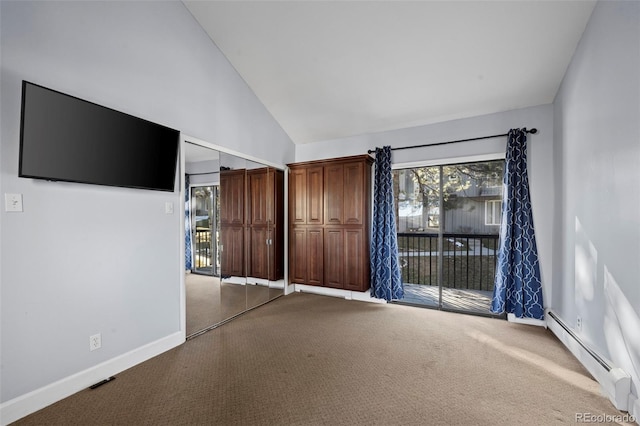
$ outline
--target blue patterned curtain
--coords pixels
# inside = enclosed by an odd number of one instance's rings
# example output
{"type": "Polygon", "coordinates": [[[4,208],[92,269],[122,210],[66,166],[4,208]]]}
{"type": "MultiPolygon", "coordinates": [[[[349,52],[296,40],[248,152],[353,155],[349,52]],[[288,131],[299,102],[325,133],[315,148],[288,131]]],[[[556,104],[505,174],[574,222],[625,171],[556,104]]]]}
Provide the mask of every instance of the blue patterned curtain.
{"type": "Polygon", "coordinates": [[[185,241],[185,270],[191,270],[193,265],[192,250],[191,228],[190,195],[190,180],[189,175],[185,175],[185,241]]]}
{"type": "Polygon", "coordinates": [[[387,146],[382,148],[376,148],[373,218],[371,252],[371,296],[389,301],[403,298],[404,290],[399,267],[397,238],[395,220],[392,170],[391,165],[391,148],[387,146]]]}
{"type": "Polygon", "coordinates": [[[544,314],[539,263],[533,223],[527,171],[527,139],[525,130],[511,129],[508,134],[505,168],[503,182],[504,190],[502,207],[501,232],[495,281],[491,311],[495,313],[512,313],[519,318],[525,317],[543,320],[544,314]]]}

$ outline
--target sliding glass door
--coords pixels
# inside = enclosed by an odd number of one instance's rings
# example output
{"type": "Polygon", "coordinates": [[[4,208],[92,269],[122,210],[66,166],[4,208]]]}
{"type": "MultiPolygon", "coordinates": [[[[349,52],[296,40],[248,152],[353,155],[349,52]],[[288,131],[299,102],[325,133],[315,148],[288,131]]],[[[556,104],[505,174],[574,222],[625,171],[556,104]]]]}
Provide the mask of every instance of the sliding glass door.
{"type": "Polygon", "coordinates": [[[218,221],[219,215],[218,188],[217,184],[208,186],[193,186],[191,189],[192,211],[193,236],[192,240],[194,249],[193,268],[193,272],[201,274],[219,276],[220,263],[218,249],[219,228],[218,221]]]}
{"type": "Polygon", "coordinates": [[[469,312],[491,315],[489,309],[493,289],[499,233],[502,196],[502,179],[504,160],[413,168],[394,171],[399,253],[405,290],[404,303],[429,306],[445,310],[469,312]]]}

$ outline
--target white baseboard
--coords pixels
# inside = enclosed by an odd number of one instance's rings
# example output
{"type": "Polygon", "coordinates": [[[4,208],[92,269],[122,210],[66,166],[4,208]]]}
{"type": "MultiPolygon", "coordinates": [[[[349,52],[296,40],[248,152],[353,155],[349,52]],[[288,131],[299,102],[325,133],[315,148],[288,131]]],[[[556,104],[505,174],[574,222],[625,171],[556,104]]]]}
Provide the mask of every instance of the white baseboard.
{"type": "Polygon", "coordinates": [[[295,291],[300,292],[344,298],[344,299],[362,301],[373,303],[386,303],[386,301],[381,299],[372,298],[369,291],[361,292],[317,286],[306,285],[302,284],[295,284],[295,291]]]}
{"type": "Polygon", "coordinates": [[[269,280],[261,278],[246,276],[246,281],[247,285],[252,285],[269,286],[269,280]]]}
{"type": "Polygon", "coordinates": [[[82,390],[90,386],[182,344],[185,340],[183,332],[177,332],[90,368],[0,404],[0,424],[4,426],[82,390]]]}
{"type": "Polygon", "coordinates": [[[257,285],[265,287],[273,288],[278,289],[284,289],[284,279],[273,281],[261,278],[251,277],[246,277],[246,285],[257,285]]]}
{"type": "Polygon", "coordinates": [[[510,322],[522,324],[533,325],[538,326],[547,327],[547,324],[545,320],[541,320],[530,318],[519,318],[515,316],[515,314],[510,313],[508,314],[507,315],[507,320],[510,322]]]}
{"type": "Polygon", "coordinates": [[[387,302],[386,300],[377,298],[371,297],[371,294],[369,290],[368,290],[364,292],[359,292],[351,291],[351,300],[363,301],[365,302],[382,304],[386,304],[387,302]]]}
{"type": "Polygon", "coordinates": [[[273,281],[269,281],[267,285],[271,288],[280,289],[284,289],[285,287],[285,283],[284,279],[280,279],[282,280],[273,281]]]}
{"type": "Polygon", "coordinates": [[[640,398],[636,397],[633,393],[630,393],[629,398],[628,405],[629,409],[628,410],[628,414],[634,418],[628,420],[633,421],[640,425],[640,398]]]}
{"type": "Polygon", "coordinates": [[[247,279],[246,277],[234,276],[230,276],[223,279],[221,279],[221,282],[233,284],[242,285],[246,285],[247,283],[247,279]]]}
{"type": "Polygon", "coordinates": [[[591,349],[587,350],[586,344],[575,339],[577,335],[572,329],[573,336],[567,329],[568,327],[560,318],[557,314],[553,313],[553,316],[547,316],[547,323],[548,327],[564,345],[580,362],[595,379],[600,385],[604,394],[618,410],[627,411],[631,408],[629,406],[631,391],[631,378],[628,373],[619,368],[615,367],[611,361],[606,359],[591,349]],[[606,364],[609,368],[602,365],[602,363],[606,364]],[[597,356],[600,360],[596,359],[597,356]]]}

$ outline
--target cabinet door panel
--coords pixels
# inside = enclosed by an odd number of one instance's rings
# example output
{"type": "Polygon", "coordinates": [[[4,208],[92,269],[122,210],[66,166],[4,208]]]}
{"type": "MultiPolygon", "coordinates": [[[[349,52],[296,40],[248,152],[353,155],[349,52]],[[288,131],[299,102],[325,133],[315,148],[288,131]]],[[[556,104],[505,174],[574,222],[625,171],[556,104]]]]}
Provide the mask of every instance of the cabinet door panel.
{"type": "Polygon", "coordinates": [[[337,288],[343,288],[345,260],[344,251],[344,229],[339,229],[325,228],[325,248],[324,253],[325,269],[324,273],[325,277],[325,286],[337,288]]]}
{"type": "Polygon", "coordinates": [[[244,170],[235,170],[220,173],[220,199],[221,203],[220,210],[220,218],[221,224],[227,224],[240,225],[244,224],[244,219],[245,181],[244,170]]]}
{"type": "Polygon", "coordinates": [[[292,224],[307,224],[307,173],[306,169],[293,169],[290,174],[289,185],[289,192],[290,220],[292,224]]]}
{"type": "Polygon", "coordinates": [[[220,254],[221,258],[221,274],[224,276],[245,276],[244,259],[244,231],[243,227],[229,226],[223,226],[220,230],[220,237],[222,245],[222,250],[220,254]]]}
{"type": "Polygon", "coordinates": [[[278,252],[281,246],[281,242],[277,238],[279,230],[278,228],[268,227],[267,232],[267,236],[268,242],[266,246],[266,252],[265,256],[267,260],[267,268],[266,275],[268,280],[275,281],[283,277],[282,269],[283,267],[282,261],[283,257],[278,255],[278,252]]]}
{"type": "Polygon", "coordinates": [[[365,204],[365,190],[370,190],[364,187],[365,183],[364,170],[364,166],[362,162],[350,163],[344,165],[344,214],[344,224],[356,224],[360,225],[364,223],[364,217],[367,207],[365,204]]]}
{"type": "Polygon", "coordinates": [[[344,188],[344,167],[341,165],[331,165],[325,166],[324,174],[325,208],[325,224],[343,224],[344,204],[347,200],[344,200],[345,193],[344,188]]]}
{"type": "Polygon", "coordinates": [[[298,283],[302,284],[306,283],[307,279],[307,233],[306,229],[297,228],[293,228],[290,234],[290,279],[292,283],[298,283]]]}
{"type": "Polygon", "coordinates": [[[282,213],[284,204],[284,193],[283,191],[284,187],[283,172],[279,170],[271,168],[267,168],[266,208],[266,221],[268,225],[282,226],[284,222],[278,219],[285,217],[282,213]]]}
{"type": "Polygon", "coordinates": [[[307,177],[308,181],[307,194],[307,224],[323,224],[323,212],[324,208],[323,201],[324,196],[323,167],[321,166],[316,166],[307,168],[307,177]]]}
{"type": "Polygon", "coordinates": [[[366,249],[364,239],[364,232],[360,229],[345,229],[344,243],[345,253],[344,259],[345,265],[345,271],[344,288],[350,290],[364,291],[365,287],[366,269],[368,267],[367,263],[366,249]]]}
{"type": "Polygon", "coordinates": [[[268,220],[267,214],[267,201],[269,197],[267,176],[266,169],[258,171],[252,171],[247,174],[248,180],[247,191],[248,189],[248,224],[257,225],[266,225],[268,220]]]}
{"type": "Polygon", "coordinates": [[[230,176],[222,171],[220,174],[219,197],[220,206],[219,209],[219,220],[222,225],[231,223],[231,209],[232,201],[230,186],[230,176]]]}
{"type": "Polygon", "coordinates": [[[248,263],[249,270],[247,275],[250,277],[268,279],[269,270],[268,265],[269,258],[268,253],[267,241],[269,237],[269,233],[267,227],[252,227],[250,230],[250,239],[249,246],[250,260],[246,263],[248,263]]]}
{"type": "Polygon", "coordinates": [[[323,258],[324,235],[322,229],[309,229],[307,232],[307,277],[306,284],[319,286],[323,285],[324,276],[323,265],[324,265],[323,258]]]}

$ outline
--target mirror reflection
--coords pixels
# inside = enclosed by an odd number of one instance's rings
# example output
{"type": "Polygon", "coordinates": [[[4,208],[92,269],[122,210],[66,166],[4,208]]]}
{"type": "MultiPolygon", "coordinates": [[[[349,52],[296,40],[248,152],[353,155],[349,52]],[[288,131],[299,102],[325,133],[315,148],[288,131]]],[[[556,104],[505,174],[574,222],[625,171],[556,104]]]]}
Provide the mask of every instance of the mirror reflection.
{"type": "Polygon", "coordinates": [[[266,303],[284,293],[284,178],[283,171],[256,162],[191,143],[185,143],[185,220],[187,236],[186,265],[186,333],[188,338],[207,330],[247,310],[266,303]]]}
{"type": "Polygon", "coordinates": [[[283,172],[254,162],[247,162],[246,183],[246,219],[245,223],[247,235],[247,301],[249,307],[257,306],[279,295],[284,287],[283,275],[283,227],[284,223],[283,206],[283,172]]]}

